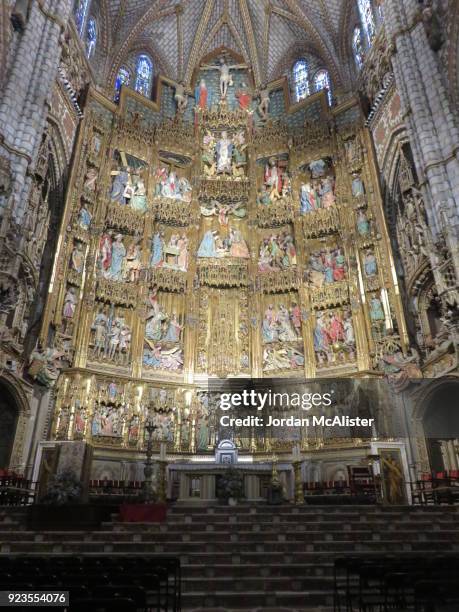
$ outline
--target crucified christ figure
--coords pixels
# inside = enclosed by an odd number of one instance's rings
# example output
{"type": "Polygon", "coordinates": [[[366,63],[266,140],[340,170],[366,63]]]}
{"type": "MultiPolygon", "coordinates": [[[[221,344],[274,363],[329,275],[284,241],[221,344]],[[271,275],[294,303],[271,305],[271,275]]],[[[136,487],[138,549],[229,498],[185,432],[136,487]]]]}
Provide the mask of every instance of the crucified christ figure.
{"type": "Polygon", "coordinates": [[[228,65],[223,57],[219,61],[220,65],[205,65],[200,68],[203,70],[220,70],[220,91],[222,100],[226,99],[228,87],[233,85],[231,70],[235,70],[246,69],[248,65],[240,64],[228,65]]]}

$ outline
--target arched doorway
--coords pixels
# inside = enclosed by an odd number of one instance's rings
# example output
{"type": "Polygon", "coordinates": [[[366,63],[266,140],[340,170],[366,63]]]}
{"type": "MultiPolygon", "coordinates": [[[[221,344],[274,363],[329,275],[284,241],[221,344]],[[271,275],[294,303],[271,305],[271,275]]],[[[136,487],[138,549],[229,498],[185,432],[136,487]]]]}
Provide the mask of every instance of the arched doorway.
{"type": "Polygon", "coordinates": [[[13,395],[9,389],[4,383],[0,382],[0,469],[8,468],[14,443],[19,415],[19,409],[13,395]]]}
{"type": "Polygon", "coordinates": [[[430,397],[423,419],[424,432],[426,440],[430,465],[433,472],[440,472],[446,470],[459,470],[459,381],[451,381],[444,384],[436,389],[430,397]]]}

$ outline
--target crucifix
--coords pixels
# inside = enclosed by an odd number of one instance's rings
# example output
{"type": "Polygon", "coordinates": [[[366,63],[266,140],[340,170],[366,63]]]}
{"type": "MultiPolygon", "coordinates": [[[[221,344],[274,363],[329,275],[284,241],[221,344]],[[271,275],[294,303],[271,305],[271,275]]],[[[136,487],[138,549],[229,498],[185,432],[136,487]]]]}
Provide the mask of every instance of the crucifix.
{"type": "Polygon", "coordinates": [[[248,66],[244,64],[238,64],[228,65],[224,58],[220,58],[219,63],[221,65],[205,65],[201,66],[201,70],[219,70],[220,74],[220,91],[222,100],[226,99],[228,87],[233,85],[233,79],[232,81],[231,71],[234,70],[246,69],[248,66]]]}

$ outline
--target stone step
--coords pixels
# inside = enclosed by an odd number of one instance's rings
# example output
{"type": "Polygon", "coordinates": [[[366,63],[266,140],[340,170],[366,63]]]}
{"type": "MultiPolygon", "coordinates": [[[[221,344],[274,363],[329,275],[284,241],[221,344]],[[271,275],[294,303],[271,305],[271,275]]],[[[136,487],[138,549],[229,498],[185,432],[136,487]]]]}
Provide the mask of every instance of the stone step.
{"type": "Polygon", "coordinates": [[[226,536],[236,533],[249,534],[269,537],[270,534],[294,534],[324,537],[328,534],[336,535],[343,533],[357,536],[367,533],[375,533],[386,534],[390,532],[398,532],[415,536],[421,533],[459,533],[459,521],[441,524],[437,523],[426,525],[421,529],[409,524],[393,524],[380,528],[362,523],[357,525],[350,525],[346,523],[325,527],[317,524],[307,525],[301,523],[295,524],[283,524],[261,525],[245,523],[241,525],[223,524],[205,524],[196,525],[184,524],[182,527],[165,523],[119,523],[116,529],[103,528],[96,532],[85,530],[53,530],[43,531],[18,529],[5,531],[0,530],[0,537],[12,537],[16,534],[43,534],[47,536],[54,533],[67,538],[74,534],[93,534],[97,537],[113,539],[117,537],[123,538],[139,535],[152,538],[166,534],[171,537],[187,534],[212,534],[226,536]]]}
{"type": "MultiPolygon", "coordinates": [[[[132,533],[125,531],[102,534],[94,533],[93,537],[95,541],[112,541],[165,542],[169,541],[212,542],[254,542],[275,540],[276,541],[294,542],[347,541],[376,540],[383,539],[387,541],[422,541],[448,540],[454,542],[459,542],[459,527],[455,529],[445,529],[422,532],[409,530],[388,530],[382,533],[372,530],[347,531],[346,529],[338,531],[313,531],[300,528],[294,531],[272,530],[259,531],[254,529],[250,531],[237,530],[217,531],[210,529],[203,531],[172,531],[166,530],[154,533],[132,533]]],[[[51,539],[53,534],[47,534],[44,539],[51,539]]],[[[67,537],[62,534],[63,539],[67,537]]]]}
{"type": "MultiPolygon", "coordinates": [[[[126,523],[104,524],[102,531],[94,533],[94,537],[99,540],[103,539],[112,540],[117,538],[123,540],[140,533],[145,541],[150,537],[153,541],[156,535],[161,539],[161,535],[165,534],[169,537],[186,534],[215,534],[215,537],[228,537],[237,531],[238,533],[259,535],[264,537],[270,534],[286,534],[287,539],[299,535],[309,534],[312,539],[323,538],[330,534],[338,538],[365,537],[366,533],[403,534],[412,537],[420,536],[430,538],[442,533],[455,534],[459,533],[459,521],[454,521],[445,522],[425,523],[418,525],[410,523],[393,523],[382,526],[371,525],[365,523],[351,524],[347,523],[324,525],[319,524],[289,523],[258,524],[254,523],[246,523],[234,525],[233,523],[204,523],[197,525],[186,523],[181,525],[177,524],[126,523]]],[[[0,525],[0,541],[8,541],[17,538],[26,540],[35,536],[36,532],[26,531],[18,525],[10,525],[6,528],[0,525]]],[[[63,532],[40,532],[46,538],[58,533],[64,538],[68,538],[72,532],[67,530],[63,532]]],[[[77,531],[79,535],[86,532],[77,531]]]]}
{"type": "Polygon", "coordinates": [[[182,574],[188,578],[198,578],[225,577],[231,576],[235,578],[251,576],[260,576],[264,577],[275,576],[280,576],[290,578],[294,577],[317,576],[333,576],[334,564],[329,562],[323,562],[322,564],[314,563],[293,563],[286,565],[280,563],[259,565],[253,564],[216,564],[208,565],[186,564],[182,564],[182,574]]]}
{"type": "Polygon", "coordinates": [[[406,522],[390,522],[382,524],[377,524],[363,521],[356,523],[350,523],[346,521],[330,523],[306,523],[301,521],[283,522],[275,521],[270,523],[242,522],[227,521],[223,522],[204,521],[197,523],[189,521],[182,523],[173,523],[168,521],[162,524],[142,523],[126,523],[120,522],[104,523],[101,527],[104,532],[112,531],[117,532],[157,532],[180,533],[192,531],[221,531],[234,532],[235,530],[248,531],[268,532],[273,530],[284,531],[313,531],[325,533],[332,531],[354,531],[367,530],[384,532],[398,530],[411,532],[440,530],[447,529],[452,530],[459,529],[459,521],[454,520],[450,521],[437,521],[417,523],[406,522]]]}
{"type": "Polygon", "coordinates": [[[11,537],[3,537],[0,533],[0,542],[8,543],[12,541],[31,542],[63,542],[75,540],[108,543],[113,544],[129,542],[140,543],[160,543],[164,542],[179,543],[185,542],[210,544],[245,543],[260,543],[260,538],[264,542],[286,542],[293,546],[307,543],[324,542],[351,542],[360,541],[411,542],[448,541],[452,543],[459,543],[459,529],[453,530],[447,530],[424,532],[398,531],[388,531],[381,533],[368,530],[361,530],[357,532],[338,531],[325,533],[312,531],[274,532],[245,532],[195,531],[187,533],[171,533],[167,531],[155,533],[142,533],[118,532],[88,534],[63,532],[32,533],[26,532],[12,532],[11,537]]]}
{"type": "MultiPolygon", "coordinates": [[[[276,523],[264,525],[246,523],[242,524],[232,524],[212,523],[195,525],[187,523],[180,525],[172,525],[168,523],[157,525],[146,524],[144,529],[134,524],[118,523],[111,533],[164,533],[175,534],[203,532],[228,533],[240,532],[265,534],[274,533],[313,533],[322,534],[346,532],[350,533],[375,532],[400,531],[406,533],[413,533],[427,531],[459,531],[459,522],[455,522],[426,524],[421,527],[413,525],[392,523],[386,526],[378,526],[361,523],[353,525],[345,523],[326,526],[317,524],[291,523],[276,523]]],[[[109,530],[105,527],[103,531],[108,534],[109,530]]]]}
{"type": "Polygon", "coordinates": [[[268,529],[225,529],[221,527],[217,529],[209,528],[205,530],[200,529],[170,530],[167,526],[159,531],[141,531],[128,529],[117,531],[100,531],[92,533],[77,531],[20,531],[0,532],[0,540],[5,542],[13,540],[33,541],[40,537],[43,541],[56,540],[71,540],[76,538],[89,539],[99,542],[127,542],[132,541],[155,542],[186,539],[192,541],[197,540],[226,541],[233,536],[238,535],[240,540],[259,541],[261,536],[265,539],[279,539],[280,536],[284,536],[286,540],[343,540],[363,538],[384,534],[385,539],[409,538],[414,539],[420,538],[443,539],[445,535],[453,538],[459,535],[459,526],[454,529],[447,527],[437,530],[433,530],[426,533],[415,530],[401,529],[393,529],[378,531],[371,529],[346,529],[346,525],[341,529],[323,531],[315,529],[308,529],[299,524],[295,529],[291,525],[288,530],[272,528],[268,529]]]}
{"type": "Polygon", "coordinates": [[[237,506],[229,506],[225,504],[214,504],[210,506],[204,506],[199,502],[192,504],[177,503],[169,507],[169,512],[175,514],[191,513],[200,514],[242,514],[246,513],[255,514],[307,513],[316,514],[322,513],[339,515],[348,513],[358,515],[363,512],[368,515],[373,514],[399,514],[432,513],[442,514],[449,513],[459,513],[459,507],[452,505],[439,506],[435,505],[430,506],[386,505],[347,505],[343,504],[331,505],[310,505],[306,503],[298,505],[288,503],[277,505],[268,505],[262,502],[258,504],[240,502],[237,506]]]}
{"type": "MultiPolygon", "coordinates": [[[[297,514],[263,515],[258,516],[246,514],[240,515],[197,515],[189,514],[183,516],[171,515],[168,512],[167,519],[171,524],[177,524],[190,523],[197,524],[210,522],[215,523],[225,523],[229,521],[236,524],[243,523],[248,523],[269,524],[274,522],[283,523],[295,523],[300,522],[310,524],[319,524],[340,523],[345,522],[351,524],[357,524],[363,522],[372,524],[409,523],[416,524],[438,522],[450,522],[459,520],[459,515],[455,514],[436,515],[416,514],[412,516],[408,515],[372,515],[368,516],[364,514],[357,516],[344,515],[340,517],[335,515],[319,515],[313,516],[309,515],[297,514]]],[[[119,521],[116,516],[109,522],[111,523],[119,521]]]]}
{"type": "MultiPolygon", "coordinates": [[[[256,522],[261,524],[277,522],[333,523],[340,522],[358,523],[363,521],[378,524],[387,524],[393,522],[404,522],[421,523],[437,521],[441,522],[458,520],[459,516],[457,513],[433,514],[420,513],[406,514],[375,514],[367,515],[363,513],[359,515],[351,514],[338,515],[293,513],[265,514],[230,514],[226,515],[222,514],[201,514],[187,513],[182,515],[172,514],[168,511],[168,521],[174,524],[181,524],[185,522],[200,523],[211,521],[215,523],[228,521],[229,518],[233,523],[256,522]]],[[[109,522],[116,522],[116,516],[113,520],[109,522]]]]}
{"type": "MultiPolygon", "coordinates": [[[[379,552],[395,552],[401,550],[427,553],[434,551],[453,550],[459,550],[459,544],[455,545],[448,542],[439,542],[419,543],[415,542],[407,543],[380,541],[370,541],[354,543],[335,543],[301,544],[297,546],[282,547],[278,542],[253,544],[230,543],[226,545],[204,543],[172,542],[165,544],[154,544],[154,552],[161,553],[181,554],[205,552],[211,553],[222,552],[227,552],[231,554],[237,554],[255,552],[267,554],[282,552],[283,547],[290,554],[306,552],[326,552],[338,555],[352,554],[356,551],[365,550],[379,552]]],[[[132,545],[124,543],[106,547],[106,551],[129,551],[132,545]]],[[[146,552],[153,545],[137,543],[137,550],[146,552]]],[[[72,550],[70,546],[65,544],[65,549],[72,550]]]]}
{"type": "Polygon", "coordinates": [[[291,610],[293,608],[309,608],[319,606],[332,606],[333,600],[332,593],[328,593],[320,590],[313,590],[301,592],[291,592],[287,591],[279,592],[266,592],[260,591],[240,593],[242,592],[226,591],[209,592],[205,591],[197,592],[187,592],[182,595],[182,604],[184,608],[195,608],[199,607],[208,608],[218,608],[223,605],[227,608],[240,609],[247,608],[254,610],[265,607],[271,608],[271,612],[279,612],[280,608],[285,607],[291,610]]]}
{"type": "MultiPolygon", "coordinates": [[[[219,525],[223,524],[240,525],[265,525],[280,524],[289,525],[300,523],[307,525],[319,525],[326,526],[346,523],[350,525],[358,525],[362,523],[373,525],[387,525],[396,524],[403,525],[409,523],[415,525],[425,525],[435,523],[452,523],[457,521],[458,517],[453,514],[429,517],[424,515],[411,518],[407,515],[399,517],[376,516],[368,517],[364,515],[357,517],[334,517],[320,516],[312,517],[293,514],[284,517],[264,515],[259,517],[255,515],[226,516],[220,515],[186,515],[182,517],[167,516],[167,524],[172,525],[197,525],[210,524],[219,525]]],[[[109,525],[116,525],[121,521],[117,518],[104,524],[109,525]]]]}
{"type": "Polygon", "coordinates": [[[133,542],[121,542],[101,543],[82,539],[77,541],[49,542],[11,541],[0,545],[0,553],[19,552],[25,553],[54,552],[71,552],[75,554],[93,552],[109,553],[114,552],[147,552],[171,554],[208,553],[225,553],[234,555],[254,552],[270,554],[284,551],[289,554],[300,554],[306,552],[326,552],[338,555],[352,554],[356,551],[395,552],[400,550],[430,553],[434,551],[452,551],[459,550],[459,543],[446,539],[442,541],[438,540],[426,542],[406,542],[382,540],[373,540],[354,542],[318,542],[312,543],[275,541],[261,542],[257,544],[240,542],[202,542],[168,541],[163,543],[133,542]]]}
{"type": "MultiPolygon", "coordinates": [[[[230,575],[225,577],[206,577],[206,589],[209,592],[222,591],[230,591],[240,593],[254,591],[270,593],[277,592],[302,592],[310,590],[331,591],[333,588],[333,576],[323,577],[312,576],[308,577],[304,576],[300,577],[296,576],[284,577],[260,577],[256,576],[234,577],[230,575]]],[[[182,584],[183,592],[187,593],[202,592],[202,578],[191,578],[187,577],[182,579],[182,584]]]]}
{"type": "MultiPolygon", "coordinates": [[[[179,554],[182,566],[200,566],[210,568],[221,565],[236,566],[244,566],[249,571],[259,571],[266,566],[267,557],[265,553],[256,552],[236,554],[199,552],[201,553],[179,554]]],[[[290,564],[299,565],[314,565],[318,567],[328,566],[338,557],[342,555],[319,552],[291,553],[280,552],[269,554],[269,565],[281,565],[288,568],[290,564]]],[[[442,558],[450,556],[457,559],[457,552],[445,550],[434,551],[430,554],[427,550],[415,553],[399,549],[392,553],[383,553],[387,557],[391,557],[395,560],[410,559],[415,555],[426,555],[433,559],[437,555],[442,558]]],[[[61,550],[49,551],[37,550],[33,551],[15,551],[8,553],[8,557],[24,557],[24,555],[39,557],[44,553],[48,557],[56,556],[60,557],[65,556],[73,557],[76,553],[69,551],[65,552],[61,550]]],[[[148,556],[154,555],[155,551],[150,548],[147,552],[134,550],[128,552],[116,551],[109,552],[111,558],[118,556],[122,559],[133,557],[137,558],[143,555],[148,556]]],[[[353,557],[369,560],[373,557],[378,559],[382,554],[378,551],[359,550],[352,553],[353,557]]],[[[80,554],[90,557],[99,557],[105,553],[99,549],[80,554]]],[[[165,553],[158,553],[160,556],[165,553]]]]}
{"type": "Polygon", "coordinates": [[[211,529],[204,531],[169,531],[169,529],[153,533],[142,533],[125,531],[113,532],[96,532],[92,533],[78,532],[30,532],[20,531],[0,533],[0,544],[7,544],[11,542],[43,542],[59,544],[76,540],[86,542],[109,544],[138,543],[164,543],[179,544],[183,543],[214,544],[220,544],[225,546],[229,543],[252,544],[259,544],[261,539],[263,543],[289,543],[289,548],[312,543],[330,542],[339,543],[348,542],[352,543],[384,540],[386,542],[424,542],[447,541],[453,543],[459,543],[459,528],[422,532],[406,530],[389,530],[382,534],[373,530],[337,531],[308,531],[300,528],[295,531],[267,530],[261,532],[257,530],[247,531],[234,530],[218,531],[211,529]]]}
{"type": "Polygon", "coordinates": [[[24,531],[22,519],[14,520],[14,509],[7,509],[0,521],[0,552],[4,554],[91,555],[111,554],[123,557],[155,554],[175,554],[181,558],[183,586],[183,608],[187,610],[222,606],[233,610],[270,608],[272,612],[332,605],[333,564],[336,557],[351,555],[367,559],[374,555],[389,554],[398,559],[416,554],[428,557],[457,553],[459,549],[459,507],[447,507],[307,506],[285,505],[274,507],[264,505],[242,504],[235,507],[222,506],[206,507],[189,505],[170,506],[165,524],[121,523],[116,515],[98,531],[24,531]]]}

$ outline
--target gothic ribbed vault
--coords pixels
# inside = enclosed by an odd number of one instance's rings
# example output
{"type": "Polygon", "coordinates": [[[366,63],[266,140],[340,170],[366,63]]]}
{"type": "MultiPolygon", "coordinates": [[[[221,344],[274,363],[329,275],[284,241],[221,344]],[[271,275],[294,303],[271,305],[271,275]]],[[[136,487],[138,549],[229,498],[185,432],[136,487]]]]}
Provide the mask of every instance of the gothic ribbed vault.
{"type": "Polygon", "coordinates": [[[119,66],[131,51],[142,49],[149,50],[155,58],[157,69],[174,80],[190,83],[194,69],[202,57],[221,47],[234,51],[252,67],[256,85],[275,79],[281,75],[285,63],[300,53],[308,52],[317,55],[331,71],[335,84],[345,81],[345,49],[342,44],[343,35],[352,12],[352,3],[340,0],[154,0],[100,0],[100,17],[103,43],[99,60],[104,64],[106,81],[110,82],[119,66]]]}

